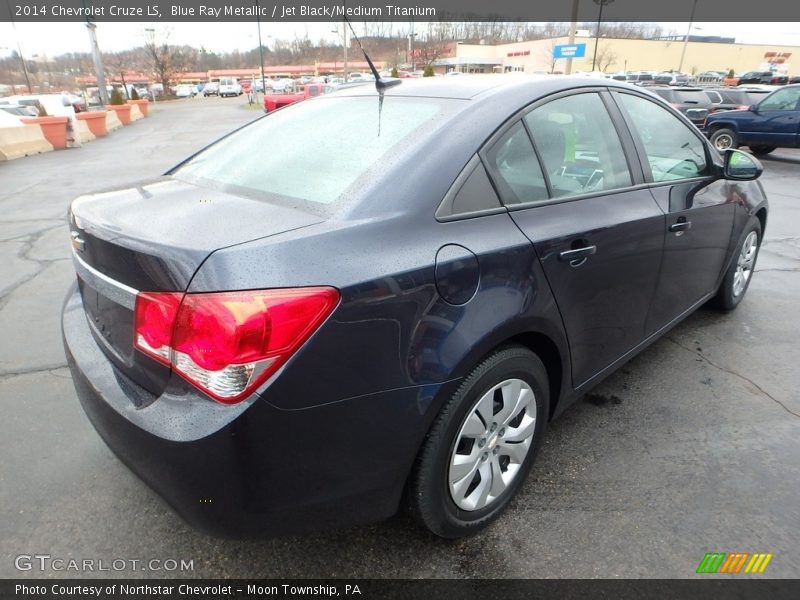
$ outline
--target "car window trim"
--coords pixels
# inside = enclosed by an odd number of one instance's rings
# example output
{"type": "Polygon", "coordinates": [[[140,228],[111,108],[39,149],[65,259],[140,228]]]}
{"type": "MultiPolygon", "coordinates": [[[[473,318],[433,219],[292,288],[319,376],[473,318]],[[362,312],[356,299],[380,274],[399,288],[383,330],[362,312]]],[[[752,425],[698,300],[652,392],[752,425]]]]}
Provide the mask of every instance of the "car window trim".
{"type": "Polygon", "coordinates": [[[649,189],[653,185],[646,182],[625,187],[608,190],[594,191],[581,194],[566,196],[561,196],[544,200],[535,201],[506,205],[508,212],[512,212],[544,206],[549,206],[569,202],[585,200],[598,197],[649,189]]]}
{"type": "Polygon", "coordinates": [[[485,168],[503,206],[511,211],[584,199],[624,191],[633,191],[646,188],[648,183],[641,158],[635,146],[635,138],[625,125],[621,112],[617,120],[602,95],[612,90],[606,86],[591,86],[558,91],[535,100],[515,113],[492,134],[479,149],[478,154],[484,164],[485,168]],[[548,174],[545,169],[532,135],[524,120],[527,114],[552,101],[582,93],[595,93],[599,95],[611,119],[621,144],[632,180],[632,185],[612,190],[601,190],[576,195],[553,197],[548,174]],[[495,181],[499,175],[488,160],[487,153],[520,119],[530,140],[548,189],[549,199],[518,203],[506,203],[495,181]],[[625,141],[626,133],[634,144],[630,147],[625,141]],[[639,166],[631,170],[631,164],[639,166]],[[623,127],[624,135],[619,129],[623,127]]]}
{"type": "Polygon", "coordinates": [[[611,97],[624,117],[623,122],[628,129],[639,155],[639,159],[646,181],[652,185],[672,184],[689,181],[713,178],[713,173],[685,179],[677,179],[659,182],[654,181],[648,157],[644,143],[629,114],[617,95],[626,94],[639,98],[657,105],[671,114],[675,115],[700,142],[705,150],[706,168],[710,169],[715,162],[711,156],[710,145],[708,141],[691,121],[684,115],[670,106],[654,100],[646,95],[627,90],[616,90],[609,90],[611,97]]]}
{"type": "Polygon", "coordinates": [[[550,179],[550,175],[545,168],[545,166],[541,152],[530,128],[523,115],[518,120],[521,124],[528,137],[530,143],[533,149],[536,160],[538,163],[545,182],[546,191],[548,196],[548,200],[554,198],[552,184],[550,179]]]}

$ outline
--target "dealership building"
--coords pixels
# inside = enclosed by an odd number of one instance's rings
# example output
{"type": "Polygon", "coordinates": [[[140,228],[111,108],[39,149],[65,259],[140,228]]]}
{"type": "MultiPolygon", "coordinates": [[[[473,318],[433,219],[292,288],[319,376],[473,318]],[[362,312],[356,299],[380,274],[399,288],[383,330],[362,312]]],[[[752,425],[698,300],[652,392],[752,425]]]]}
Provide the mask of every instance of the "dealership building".
{"type": "MultiPolygon", "coordinates": [[[[731,69],[738,73],[769,68],[770,62],[778,70],[793,75],[800,74],[800,63],[793,67],[791,60],[800,61],[800,46],[737,44],[734,39],[705,36],[691,36],[686,44],[683,36],[655,40],[600,38],[597,47],[597,70],[613,73],[623,71],[677,71],[681,65],[681,58],[686,45],[681,71],[694,74],[706,71],[727,71],[731,69]]],[[[567,36],[549,39],[494,45],[457,43],[449,46],[435,63],[437,70],[485,73],[520,71],[530,73],[565,72],[567,60],[553,58],[555,47],[568,44],[567,36]]],[[[576,37],[574,44],[585,44],[583,58],[573,58],[572,72],[591,71],[596,41],[595,37],[576,37]]]]}

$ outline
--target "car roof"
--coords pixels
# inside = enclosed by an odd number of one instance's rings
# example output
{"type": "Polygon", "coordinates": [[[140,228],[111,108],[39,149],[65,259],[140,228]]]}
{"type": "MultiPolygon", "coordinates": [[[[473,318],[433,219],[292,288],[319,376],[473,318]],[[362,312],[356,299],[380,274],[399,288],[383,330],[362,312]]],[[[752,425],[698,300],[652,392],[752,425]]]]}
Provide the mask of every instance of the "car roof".
{"type": "MultiPolygon", "coordinates": [[[[558,91],[581,87],[618,87],[624,89],[636,89],[629,85],[606,78],[586,76],[540,75],[470,74],[464,77],[437,77],[400,80],[401,84],[385,88],[384,95],[395,96],[445,98],[471,100],[479,97],[512,94],[530,94],[531,99],[558,91]]],[[[361,96],[378,95],[374,86],[360,86],[341,92],[336,95],[361,96]]]]}

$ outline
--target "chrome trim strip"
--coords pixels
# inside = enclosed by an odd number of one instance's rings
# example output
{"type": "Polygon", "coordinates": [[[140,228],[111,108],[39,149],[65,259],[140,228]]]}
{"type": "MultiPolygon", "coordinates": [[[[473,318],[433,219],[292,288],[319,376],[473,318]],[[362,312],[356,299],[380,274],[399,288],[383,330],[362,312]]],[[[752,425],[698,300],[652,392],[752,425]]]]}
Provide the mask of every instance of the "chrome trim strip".
{"type": "Polygon", "coordinates": [[[135,310],[135,302],[138,290],[112,279],[89,265],[80,258],[73,248],[72,257],[74,266],[79,277],[88,285],[105,297],[131,310],[135,310]]]}

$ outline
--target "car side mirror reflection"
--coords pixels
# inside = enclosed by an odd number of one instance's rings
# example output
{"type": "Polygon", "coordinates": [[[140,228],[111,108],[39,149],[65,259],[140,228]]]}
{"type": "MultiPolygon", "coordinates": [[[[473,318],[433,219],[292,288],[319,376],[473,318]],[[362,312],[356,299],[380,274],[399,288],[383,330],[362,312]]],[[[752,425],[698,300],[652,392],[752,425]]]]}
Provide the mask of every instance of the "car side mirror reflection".
{"type": "Polygon", "coordinates": [[[751,112],[758,113],[758,109],[757,104],[753,104],[749,106],[748,109],[751,112]]]}
{"type": "Polygon", "coordinates": [[[742,181],[748,181],[757,179],[763,173],[763,167],[758,159],[751,155],[742,151],[733,149],[728,149],[725,154],[724,161],[724,177],[728,179],[742,181]]]}

